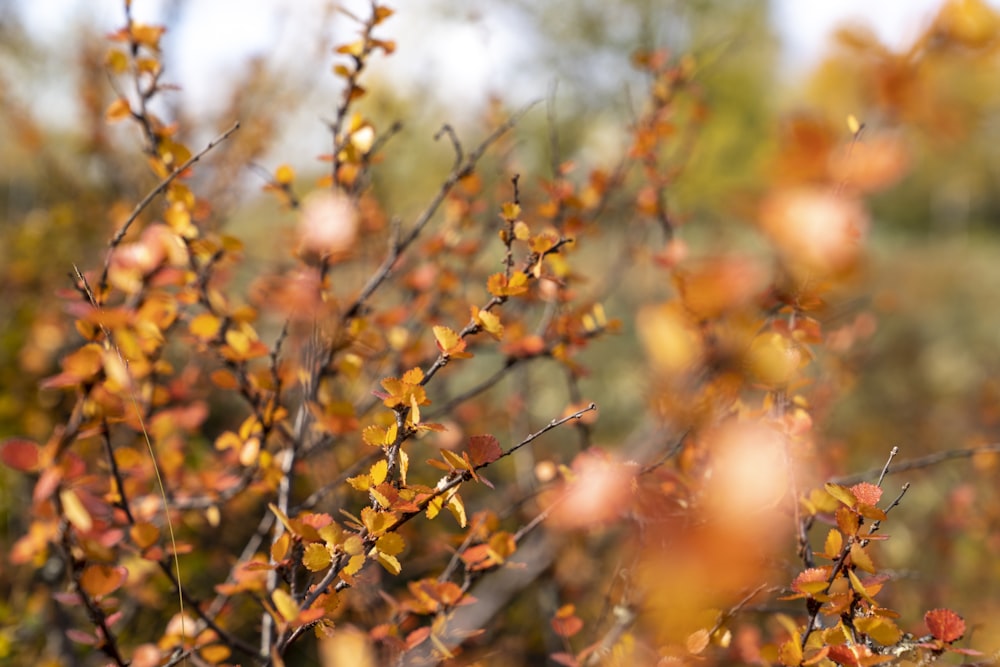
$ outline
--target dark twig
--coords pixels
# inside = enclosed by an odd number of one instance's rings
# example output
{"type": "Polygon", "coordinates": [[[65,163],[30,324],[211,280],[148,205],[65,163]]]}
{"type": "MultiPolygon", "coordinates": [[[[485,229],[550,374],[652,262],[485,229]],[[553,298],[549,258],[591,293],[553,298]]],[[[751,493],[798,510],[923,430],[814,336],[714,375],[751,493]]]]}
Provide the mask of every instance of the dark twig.
{"type": "Polygon", "coordinates": [[[462,161],[456,160],[455,166],[428,205],[405,234],[400,234],[391,244],[387,256],[371,276],[354,301],[345,309],[342,319],[348,321],[358,316],[367,301],[389,276],[398,259],[420,234],[433,217],[452,189],[464,178],[473,173],[478,162],[492,144],[517,124],[521,118],[534,106],[533,102],[510,117],[489,135],[462,161]]]}
{"type": "Polygon", "coordinates": [[[113,254],[115,250],[121,243],[133,223],[141,213],[152,201],[157,195],[163,191],[179,176],[196,163],[206,154],[230,136],[241,127],[238,120],[227,130],[209,143],[203,150],[193,156],[173,171],[146,195],[135,207],[125,222],[111,239],[99,283],[99,294],[103,295],[107,287],[108,275],[113,254]]]}
{"type": "MultiPolygon", "coordinates": [[[[931,467],[950,460],[967,458],[986,453],[1000,453],[1000,442],[977,447],[949,450],[913,459],[896,464],[890,469],[886,471],[886,475],[898,474],[903,472],[931,467]]],[[[861,473],[832,478],[830,482],[848,486],[870,479],[879,473],[880,469],[872,469],[861,473]]]]}

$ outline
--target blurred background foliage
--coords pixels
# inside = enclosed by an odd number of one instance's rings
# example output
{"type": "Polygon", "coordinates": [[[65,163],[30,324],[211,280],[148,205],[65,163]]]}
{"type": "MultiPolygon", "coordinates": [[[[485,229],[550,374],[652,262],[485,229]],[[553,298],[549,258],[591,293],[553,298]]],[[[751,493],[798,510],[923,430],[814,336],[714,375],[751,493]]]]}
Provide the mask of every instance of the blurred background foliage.
{"type": "MultiPolygon", "coordinates": [[[[426,3],[418,20],[441,26],[472,21],[489,34],[480,14],[501,5],[505,18],[524,32],[521,57],[508,67],[494,104],[467,108],[427,87],[393,85],[393,58],[374,74],[364,109],[381,129],[403,120],[375,189],[387,209],[409,214],[436,189],[453,156],[431,138],[442,122],[452,122],[466,135],[481,133],[488,117],[530,99],[516,81],[542,82],[548,98],[519,125],[514,146],[484,171],[495,177],[506,159],[522,173],[552,176],[552,164],[567,160],[598,164],[621,151],[638,76],[628,63],[636,48],[662,47],[689,56],[701,89],[701,107],[691,109],[693,138],[677,142],[682,170],[669,201],[692,248],[739,247],[754,240],[746,224],[753,215],[752,203],[776,170],[782,132],[806,132],[818,147],[844,136],[848,113],[866,123],[861,142],[890,139],[902,147],[894,156],[909,167],[899,182],[875,197],[871,249],[864,273],[830,313],[830,328],[871,312],[877,326],[840,369],[851,390],[837,397],[818,429],[841,475],[879,466],[894,444],[908,457],[996,441],[1000,435],[1000,319],[994,300],[1000,291],[1000,16],[980,0],[949,1],[911,46],[897,52],[882,45],[865,25],[838,26],[825,60],[800,79],[782,73],[781,48],[766,0],[497,2],[426,3]]],[[[14,2],[0,2],[0,427],[0,438],[17,433],[45,441],[58,417],[59,396],[38,391],[38,380],[52,373],[74,335],[57,293],[68,288],[74,262],[94,266],[118,221],[156,182],[151,172],[136,168],[140,155],[132,128],[108,127],[103,112],[115,95],[102,71],[103,35],[116,26],[77,22],[61,44],[25,30],[14,2]]],[[[289,217],[259,191],[263,183],[250,164],[270,170],[286,160],[308,175],[323,171],[313,157],[330,149],[324,122],[337,99],[328,56],[340,19],[332,12],[320,16],[293,59],[261,56],[245,63],[206,109],[186,94],[183,80],[164,113],[195,147],[239,117],[244,126],[239,139],[213,153],[215,168],[198,173],[193,187],[213,206],[209,223],[243,237],[251,265],[269,266],[286,261],[267,240],[288,231],[289,217]]],[[[917,484],[893,519],[888,553],[905,576],[932,578],[945,571],[956,590],[930,590],[971,618],[995,628],[1000,624],[1000,514],[995,461],[981,457],[910,475],[917,484]]],[[[634,426],[630,417],[643,411],[643,387],[632,381],[641,357],[627,321],[625,335],[586,352],[592,372],[583,387],[602,407],[597,440],[606,446],[634,426]]],[[[28,487],[15,474],[0,469],[0,547],[5,551],[25,526],[18,512],[28,487]]],[[[631,267],[606,305],[613,316],[669,288],[660,276],[631,267]]],[[[28,592],[0,567],[0,624],[9,625],[28,592]]],[[[177,0],[163,4],[168,31],[182,33],[191,3],[177,0]]],[[[408,8],[400,7],[390,30],[404,29],[408,8]]],[[[607,243],[625,231],[607,226],[607,243]]],[[[613,266],[609,252],[594,257],[613,266]]],[[[446,39],[432,48],[449,53],[446,39]]],[[[982,648],[1000,648],[995,638],[982,648]]]]}

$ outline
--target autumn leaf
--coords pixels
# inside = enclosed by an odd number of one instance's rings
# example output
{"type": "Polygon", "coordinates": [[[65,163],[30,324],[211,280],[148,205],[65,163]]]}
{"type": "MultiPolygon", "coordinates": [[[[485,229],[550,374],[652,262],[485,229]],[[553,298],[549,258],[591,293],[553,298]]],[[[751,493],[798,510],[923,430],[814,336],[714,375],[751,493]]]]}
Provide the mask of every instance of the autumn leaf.
{"type": "Polygon", "coordinates": [[[501,217],[505,220],[513,222],[517,220],[521,213],[521,207],[517,204],[513,202],[505,202],[501,208],[501,217]]]}
{"type": "Polygon", "coordinates": [[[471,316],[473,321],[486,332],[496,340],[501,340],[503,336],[504,328],[498,315],[484,309],[479,309],[472,305],[471,312],[471,316]]]}
{"type": "Polygon", "coordinates": [[[456,358],[469,358],[473,356],[472,354],[465,352],[466,344],[465,340],[459,336],[456,332],[445,326],[433,326],[433,331],[438,348],[445,357],[456,358]]]}
{"type": "Polygon", "coordinates": [[[361,517],[362,521],[369,534],[373,536],[380,536],[395,523],[396,518],[395,513],[379,511],[369,507],[362,508],[361,517]]]}
{"type": "Polygon", "coordinates": [[[930,632],[937,639],[947,644],[958,640],[965,634],[966,626],[961,616],[949,609],[936,609],[926,612],[924,621],[930,632]]]}
{"type": "Polygon", "coordinates": [[[38,444],[30,440],[22,438],[9,438],[0,445],[0,459],[5,465],[22,472],[37,472],[41,460],[40,449],[38,444]]]}
{"type": "Polygon", "coordinates": [[[828,586],[829,568],[810,568],[799,574],[792,583],[793,589],[808,595],[820,593],[826,590],[828,586]]]}
{"type": "Polygon", "coordinates": [[[516,271],[508,278],[502,273],[497,273],[490,276],[487,282],[487,287],[491,294],[498,297],[505,297],[522,295],[528,293],[528,278],[526,274],[520,271],[516,271]]]}
{"type": "Polygon", "coordinates": [[[550,622],[554,632],[559,636],[565,638],[569,638],[579,633],[583,626],[583,622],[575,613],[575,605],[569,604],[560,608],[550,622]]]}
{"type": "Polygon", "coordinates": [[[856,498],[858,502],[873,506],[877,505],[881,498],[883,490],[879,487],[868,482],[863,482],[850,487],[851,494],[856,498]]]}
{"type": "Polygon", "coordinates": [[[79,496],[73,489],[63,489],[59,494],[63,512],[68,521],[79,531],[85,533],[90,531],[93,526],[93,520],[89,512],[84,505],[79,496]]]}
{"type": "Polygon", "coordinates": [[[490,464],[497,460],[502,456],[503,452],[498,440],[493,435],[474,435],[469,438],[469,459],[474,467],[490,464]]]}
{"type": "Polygon", "coordinates": [[[326,569],[331,564],[332,560],[329,549],[325,544],[313,543],[309,543],[305,548],[302,559],[303,566],[311,572],[318,572],[326,569]]]}
{"type": "Polygon", "coordinates": [[[116,122],[132,116],[132,112],[128,100],[123,97],[119,97],[111,103],[105,112],[105,119],[110,123],[116,122]]]}

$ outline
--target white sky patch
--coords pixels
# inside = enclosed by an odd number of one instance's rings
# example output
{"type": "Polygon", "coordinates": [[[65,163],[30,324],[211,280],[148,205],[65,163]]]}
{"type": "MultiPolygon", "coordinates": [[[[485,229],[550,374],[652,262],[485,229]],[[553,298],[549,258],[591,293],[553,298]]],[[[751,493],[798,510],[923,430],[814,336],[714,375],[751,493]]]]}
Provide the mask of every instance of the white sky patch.
{"type": "MultiPolygon", "coordinates": [[[[510,9],[502,0],[471,2],[460,0],[387,0],[397,13],[377,30],[377,36],[398,41],[399,50],[391,59],[375,58],[372,71],[384,74],[405,93],[432,95],[464,116],[481,108],[488,94],[497,93],[514,106],[545,96],[549,82],[527,75],[538,33],[536,27],[522,24],[523,15],[510,9]]],[[[259,55],[295,66],[323,68],[318,77],[336,86],[328,70],[333,58],[328,52],[322,62],[311,62],[300,52],[305,39],[314,37],[328,14],[331,0],[196,0],[184,4],[184,22],[165,37],[169,69],[166,79],[182,84],[188,105],[211,109],[231,94],[226,83],[240,79],[234,73],[248,57],[259,55]]],[[[828,36],[835,27],[851,21],[869,24],[884,42],[895,49],[912,40],[933,16],[944,0],[773,0],[771,15],[784,47],[783,61],[790,74],[802,75],[818,62],[829,46],[828,36]]],[[[122,0],[34,0],[15,5],[30,33],[47,45],[71,45],[82,24],[107,33],[123,25],[122,0]]],[[[133,14],[138,21],[161,22],[169,3],[164,0],[133,0],[133,14]]],[[[332,22],[337,43],[347,40],[355,29],[351,21],[338,16],[332,22]]],[[[364,17],[368,12],[368,0],[343,0],[340,4],[364,17]]],[[[564,0],[571,12],[572,1],[564,0]]]]}
{"type": "Polygon", "coordinates": [[[772,18],[782,39],[784,63],[794,75],[804,74],[818,63],[830,45],[830,37],[833,30],[843,25],[855,23],[870,26],[883,43],[896,50],[908,45],[934,17],[945,0],[774,0],[772,7],[772,18]]]}

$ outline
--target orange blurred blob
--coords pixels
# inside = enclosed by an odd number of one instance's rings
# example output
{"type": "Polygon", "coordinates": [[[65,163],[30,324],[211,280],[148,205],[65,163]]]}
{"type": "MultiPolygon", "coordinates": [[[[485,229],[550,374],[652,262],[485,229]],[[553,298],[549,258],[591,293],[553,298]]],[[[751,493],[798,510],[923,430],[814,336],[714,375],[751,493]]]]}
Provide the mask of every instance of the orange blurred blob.
{"type": "Polygon", "coordinates": [[[639,337],[655,370],[673,379],[685,376],[697,369],[705,353],[703,340],[694,322],[676,301],[664,304],[646,307],[639,311],[636,321],[639,337]]]}
{"type": "Polygon", "coordinates": [[[755,337],[750,346],[745,358],[747,369],[755,381],[768,387],[774,388],[786,386],[794,377],[797,370],[802,364],[803,359],[801,351],[792,340],[776,332],[765,332],[755,337]]]}
{"type": "Polygon", "coordinates": [[[744,523],[757,515],[774,510],[786,494],[791,482],[791,474],[784,435],[766,424],[747,422],[732,422],[722,426],[707,436],[707,445],[711,452],[711,464],[706,476],[704,496],[708,511],[717,519],[725,523],[744,523]]]}
{"type": "Polygon", "coordinates": [[[934,31],[940,36],[948,38],[970,48],[981,48],[996,42],[1000,28],[1000,15],[983,0],[949,0],[942,8],[934,22],[934,31]]]}
{"type": "Polygon", "coordinates": [[[631,498],[631,487],[635,471],[612,458],[601,450],[591,449],[578,454],[572,465],[572,472],[568,477],[564,495],[557,500],[550,516],[551,524],[562,528],[573,529],[603,525],[615,520],[628,510],[631,498]]]}
{"type": "Polygon", "coordinates": [[[885,189],[898,182],[909,168],[910,156],[901,138],[887,136],[880,136],[873,139],[855,143],[834,154],[831,159],[831,175],[834,180],[860,192],[873,192],[885,189]]]}
{"type": "Polygon", "coordinates": [[[333,312],[333,304],[324,299],[321,280],[316,269],[294,269],[283,275],[264,276],[253,284],[251,294],[255,303],[277,311],[289,317],[295,322],[311,321],[333,312]]]}
{"type": "Polygon", "coordinates": [[[765,198],[760,211],[760,225],[776,246],[790,269],[796,274],[835,274],[843,272],[854,266],[860,255],[861,241],[867,232],[868,224],[867,212],[859,202],[849,197],[840,196],[829,190],[821,188],[798,188],[776,191],[765,198]]]}
{"type": "Polygon", "coordinates": [[[767,269],[756,259],[746,256],[733,255],[700,260],[688,269],[678,271],[676,278],[677,285],[685,305],[697,318],[714,318],[724,313],[747,305],[766,287],[769,276],[767,269]]]}

